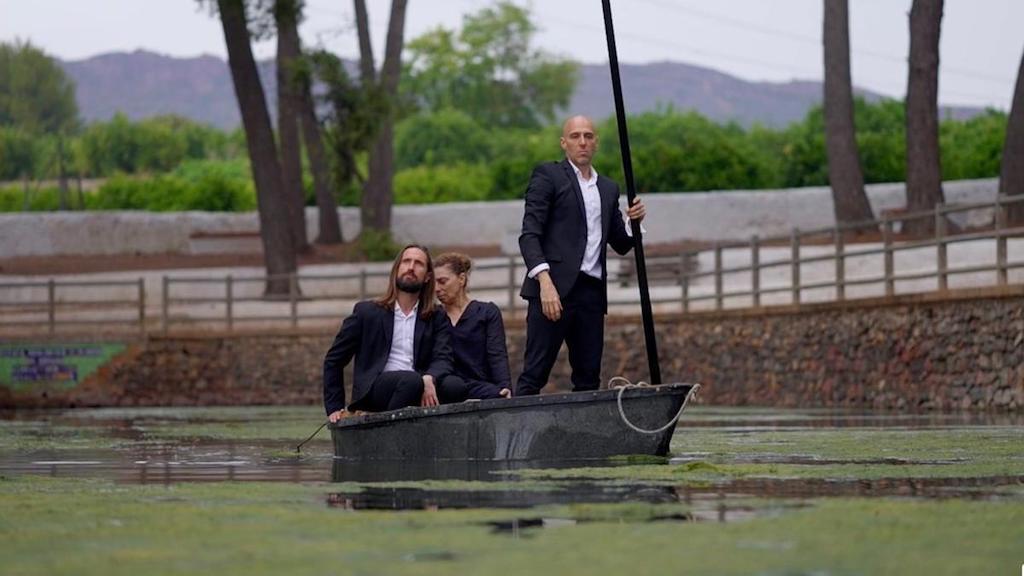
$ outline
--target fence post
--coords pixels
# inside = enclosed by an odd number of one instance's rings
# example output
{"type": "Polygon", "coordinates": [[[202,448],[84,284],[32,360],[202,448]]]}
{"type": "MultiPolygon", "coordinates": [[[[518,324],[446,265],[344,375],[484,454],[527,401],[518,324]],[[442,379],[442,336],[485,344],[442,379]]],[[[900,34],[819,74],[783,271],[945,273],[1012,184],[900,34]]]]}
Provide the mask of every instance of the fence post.
{"type": "Polygon", "coordinates": [[[298,323],[297,307],[298,303],[297,297],[298,289],[297,272],[293,272],[288,275],[289,281],[289,293],[290,315],[290,323],[292,328],[296,328],[298,323]]]}
{"type": "Polygon", "coordinates": [[[689,312],[689,281],[690,279],[688,271],[681,279],[681,298],[682,310],[685,314],[689,312]]]}
{"type": "Polygon", "coordinates": [[[170,280],[168,276],[164,275],[162,278],[162,292],[161,315],[161,329],[164,334],[168,333],[169,323],[169,298],[170,300],[169,290],[170,280]]]}
{"type": "Polygon", "coordinates": [[[226,308],[226,320],[227,330],[232,333],[233,329],[233,276],[229,273],[225,279],[226,284],[225,288],[226,308]]]}
{"type": "Polygon", "coordinates": [[[55,282],[52,278],[49,279],[47,284],[48,292],[48,332],[51,337],[55,334],[55,326],[56,322],[55,317],[55,282]]]}
{"type": "Polygon", "coordinates": [[[836,301],[845,301],[845,241],[843,231],[837,226],[834,230],[835,277],[836,287],[836,301]]]}
{"type": "Polygon", "coordinates": [[[139,303],[138,316],[140,335],[145,335],[146,331],[146,327],[145,322],[146,318],[145,309],[145,303],[146,299],[144,278],[140,277],[138,280],[138,295],[139,303]]]}
{"type": "Polygon", "coordinates": [[[510,310],[514,311],[516,306],[516,293],[515,289],[516,269],[516,260],[514,256],[508,256],[508,305],[510,310]]]}
{"type": "Polygon", "coordinates": [[[723,297],[722,248],[717,240],[714,244],[714,259],[715,273],[714,277],[715,287],[715,310],[722,310],[723,306],[723,297]]]}
{"type": "Polygon", "coordinates": [[[751,283],[752,301],[755,308],[761,306],[760,279],[760,266],[759,243],[759,239],[758,235],[753,235],[750,240],[751,246],[751,283]]]}
{"type": "Polygon", "coordinates": [[[680,294],[680,303],[682,312],[686,312],[688,308],[688,304],[686,301],[688,297],[688,281],[689,277],[688,264],[688,260],[689,252],[685,251],[680,251],[678,266],[678,277],[679,285],[681,289],[680,294]]]}
{"type": "Polygon", "coordinates": [[[359,300],[365,300],[367,297],[367,273],[365,266],[360,268],[359,277],[359,300]]]}
{"type": "Polygon", "coordinates": [[[893,237],[893,222],[888,215],[883,215],[883,245],[884,267],[884,275],[883,279],[885,286],[885,296],[890,297],[894,296],[894,276],[893,237]]]}
{"type": "Polygon", "coordinates": [[[791,279],[792,301],[793,305],[799,305],[801,300],[801,293],[800,286],[801,282],[800,273],[800,233],[798,228],[793,228],[791,234],[791,279]]]}
{"type": "Polygon", "coordinates": [[[948,258],[946,241],[947,223],[945,216],[944,205],[940,204],[935,206],[934,213],[934,220],[935,236],[937,252],[937,264],[938,286],[938,291],[946,291],[948,288],[948,258]]]}
{"type": "Polygon", "coordinates": [[[996,198],[995,215],[996,240],[997,242],[996,250],[997,284],[1004,287],[1008,282],[1007,273],[1007,238],[1005,233],[1007,216],[1007,209],[1004,203],[1004,196],[998,194],[996,198]]]}

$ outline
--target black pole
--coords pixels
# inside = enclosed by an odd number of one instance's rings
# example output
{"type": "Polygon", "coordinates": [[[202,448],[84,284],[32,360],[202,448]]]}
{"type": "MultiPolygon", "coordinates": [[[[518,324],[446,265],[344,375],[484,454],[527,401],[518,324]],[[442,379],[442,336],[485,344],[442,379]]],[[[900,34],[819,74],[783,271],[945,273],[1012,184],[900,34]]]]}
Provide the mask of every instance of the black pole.
{"type": "MultiPolygon", "coordinates": [[[[636,195],[621,84],[610,2],[610,0],[602,0],[606,35],[617,122],[628,202],[631,207],[635,201],[636,195]]],[[[630,224],[634,243],[634,251],[637,276],[641,300],[641,306],[651,383],[660,385],[661,379],[657,348],[642,240],[642,235],[639,223],[631,220],[630,224]]]]}

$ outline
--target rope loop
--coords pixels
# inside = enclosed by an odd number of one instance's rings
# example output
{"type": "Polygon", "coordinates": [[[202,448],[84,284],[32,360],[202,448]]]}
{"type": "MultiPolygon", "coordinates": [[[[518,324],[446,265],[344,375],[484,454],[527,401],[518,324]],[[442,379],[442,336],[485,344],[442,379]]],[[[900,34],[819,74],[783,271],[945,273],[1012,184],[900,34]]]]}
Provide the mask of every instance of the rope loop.
{"type": "Polygon", "coordinates": [[[623,376],[615,376],[608,380],[608,388],[618,388],[617,401],[618,412],[622,420],[628,427],[637,432],[645,434],[657,434],[663,432],[676,424],[684,411],[691,397],[695,395],[701,384],[694,384],[688,392],[684,400],[677,413],[672,417],[668,423],[658,428],[651,430],[641,428],[632,423],[625,414],[622,402],[623,395],[626,389],[650,387],[649,383],[643,381],[639,381],[635,384],[623,376]],[[621,384],[612,384],[621,381],[621,384]]]}

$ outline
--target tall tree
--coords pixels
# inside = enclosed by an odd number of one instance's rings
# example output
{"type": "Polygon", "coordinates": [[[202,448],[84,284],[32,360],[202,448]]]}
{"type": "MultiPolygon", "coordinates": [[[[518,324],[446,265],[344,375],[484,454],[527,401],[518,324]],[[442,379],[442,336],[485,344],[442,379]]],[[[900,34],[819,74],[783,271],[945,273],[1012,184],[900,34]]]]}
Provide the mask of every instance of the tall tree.
{"type": "Polygon", "coordinates": [[[340,244],[343,240],[342,230],[338,213],[338,205],[334,195],[329,166],[327,160],[320,123],[316,115],[314,100],[312,94],[312,81],[308,69],[303,78],[300,88],[300,122],[314,184],[315,196],[317,201],[319,230],[316,243],[325,245],[340,244]]]}
{"type": "Polygon", "coordinates": [[[531,46],[536,32],[529,10],[506,0],[465,17],[460,31],[437,28],[410,41],[407,46],[407,75],[403,82],[403,90],[412,101],[431,111],[453,108],[465,113],[483,126],[536,128],[555,122],[558,111],[568,106],[579,74],[577,63],[554,57],[531,46]]]}
{"type": "MultiPolygon", "coordinates": [[[[941,168],[939,148],[938,79],[939,55],[939,44],[943,11],[943,0],[914,0],[909,17],[910,33],[909,70],[906,100],[907,190],[907,210],[913,212],[929,210],[944,202],[941,178],[941,168]]],[[[934,218],[918,218],[905,222],[904,230],[912,234],[926,234],[934,230],[934,218]]]]}
{"type": "Polygon", "coordinates": [[[848,13],[848,0],[824,0],[823,40],[824,44],[824,110],[829,179],[833,196],[834,210],[837,223],[848,223],[870,220],[874,217],[864,188],[864,179],[855,135],[854,114],[850,61],[850,51],[848,13]]]}
{"type": "Polygon", "coordinates": [[[0,44],[0,127],[11,127],[32,136],[46,135],[55,137],[56,145],[54,150],[59,179],[59,205],[62,210],[69,207],[66,165],[67,161],[65,142],[67,137],[78,129],[79,123],[74,84],[55,61],[40,50],[27,43],[0,44]]]}
{"type": "Polygon", "coordinates": [[[290,229],[295,250],[300,253],[309,251],[305,213],[305,196],[302,176],[301,147],[299,138],[300,96],[297,75],[301,51],[297,25],[302,10],[302,0],[275,0],[272,10],[277,31],[277,59],[276,76],[278,91],[278,139],[284,195],[287,199],[290,229]]]}
{"type": "Polygon", "coordinates": [[[277,25],[286,29],[284,35],[293,45],[288,48],[288,52],[301,56],[292,67],[298,118],[313,180],[315,196],[318,208],[318,233],[316,243],[325,245],[340,244],[343,239],[338,212],[338,205],[335,197],[320,124],[316,114],[316,108],[312,93],[313,77],[313,63],[310,55],[303,52],[297,24],[301,20],[303,5],[297,4],[295,17],[284,20],[277,25]]]}
{"type": "Polygon", "coordinates": [[[393,104],[388,106],[381,118],[375,139],[370,149],[368,177],[361,200],[361,222],[364,230],[390,231],[393,190],[394,156],[393,143],[393,130],[396,99],[401,71],[401,53],[403,45],[404,29],[407,0],[392,0],[391,9],[385,46],[385,55],[379,78],[375,78],[375,65],[370,44],[368,17],[364,0],[354,0],[357,29],[361,51],[360,64],[361,75],[364,85],[372,83],[379,87],[380,94],[393,104]]]}
{"type": "Polygon", "coordinates": [[[1006,132],[1001,164],[999,191],[1000,195],[1014,196],[1023,200],[1009,206],[1009,222],[1013,225],[1024,225],[1024,55],[1020,64],[1006,132]]]}
{"type": "Polygon", "coordinates": [[[326,142],[333,155],[334,183],[340,188],[346,188],[355,181],[364,186],[367,180],[360,172],[356,161],[359,155],[368,153],[375,140],[380,119],[389,106],[379,94],[380,90],[375,84],[355,83],[350,77],[343,62],[335,55],[325,51],[311,53],[309,59],[313,66],[317,80],[324,90],[319,99],[325,104],[326,113],[324,120],[326,142]]]}
{"type": "Polygon", "coordinates": [[[297,268],[296,256],[288,221],[288,203],[283,191],[283,180],[271,122],[264,93],[252,52],[245,4],[245,0],[216,0],[228,52],[228,61],[241,114],[257,197],[261,236],[268,279],[265,291],[268,297],[288,295],[291,283],[283,276],[295,272],[297,268]]]}

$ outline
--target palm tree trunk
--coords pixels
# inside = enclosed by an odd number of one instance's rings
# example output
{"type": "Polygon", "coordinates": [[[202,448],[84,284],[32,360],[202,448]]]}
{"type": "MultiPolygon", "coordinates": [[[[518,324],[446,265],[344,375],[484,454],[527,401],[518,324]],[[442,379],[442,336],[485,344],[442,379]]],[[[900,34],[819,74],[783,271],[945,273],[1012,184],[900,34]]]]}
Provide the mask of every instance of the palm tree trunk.
{"type": "Polygon", "coordinates": [[[305,195],[302,178],[301,149],[298,124],[299,118],[299,108],[296,75],[296,65],[300,56],[297,26],[297,11],[293,0],[276,0],[274,10],[277,29],[277,64],[278,106],[278,135],[282,174],[289,211],[289,225],[293,240],[293,245],[297,253],[310,252],[310,247],[308,240],[305,213],[305,195]]]}
{"type": "Polygon", "coordinates": [[[319,231],[316,243],[326,245],[339,244],[344,241],[338,212],[338,205],[333,192],[331,177],[319,122],[316,117],[314,104],[308,85],[302,89],[300,105],[300,120],[313,179],[319,218],[319,231]]]}
{"type": "Polygon", "coordinates": [[[242,118],[257,197],[261,236],[268,279],[265,290],[267,296],[281,296],[289,293],[290,283],[285,275],[296,272],[296,257],[287,221],[288,207],[283,191],[282,175],[265,97],[251,49],[244,0],[217,0],[228,53],[229,66],[242,118]]]}
{"type": "Polygon", "coordinates": [[[1011,196],[1022,200],[1008,207],[1008,220],[1011,225],[1017,226],[1024,225],[1024,55],[1020,64],[1006,132],[1006,137],[1002,155],[999,191],[1001,195],[1011,196]]]}
{"type": "MultiPolygon", "coordinates": [[[[311,91],[309,74],[292,75],[290,86],[293,90],[294,103],[312,174],[318,211],[319,230],[316,243],[321,244],[340,244],[342,240],[340,222],[337,211],[337,203],[333,195],[329,169],[319,124],[315,112],[315,107],[311,91]]],[[[292,3],[292,18],[278,17],[279,41],[284,40],[289,44],[282,52],[292,56],[294,62],[298,62],[302,57],[301,41],[297,27],[301,14],[292,3]]],[[[303,227],[306,225],[303,211],[303,227]]],[[[279,62],[281,57],[279,44],[279,62]]],[[[286,3],[279,0],[279,4],[286,3]]]]}
{"type": "Polygon", "coordinates": [[[354,0],[354,7],[356,22],[357,33],[360,49],[360,65],[361,79],[365,87],[376,82],[375,65],[370,37],[367,8],[366,10],[365,0],[354,0]]]}
{"type": "MultiPolygon", "coordinates": [[[[393,138],[393,128],[394,106],[390,105],[385,113],[370,152],[368,177],[361,203],[361,221],[364,230],[373,229],[386,232],[390,231],[393,190],[392,182],[394,169],[393,138]]],[[[401,68],[401,56],[407,0],[393,0],[385,48],[385,56],[380,75],[380,85],[384,96],[393,103],[396,98],[401,68]]],[[[364,79],[367,75],[366,64],[372,64],[372,55],[368,58],[361,58],[364,79]]],[[[356,0],[357,9],[362,0],[356,0]]],[[[359,32],[362,46],[363,33],[359,32]]]]}
{"type": "Polygon", "coordinates": [[[836,222],[841,224],[873,220],[872,210],[864,189],[864,181],[855,134],[850,58],[848,14],[848,0],[825,0],[823,32],[824,46],[824,110],[829,178],[832,192],[836,222]]]}
{"type": "MultiPolygon", "coordinates": [[[[944,201],[941,179],[941,169],[939,147],[937,95],[938,84],[939,44],[943,11],[943,0],[914,0],[910,14],[910,46],[908,84],[906,100],[907,192],[907,209],[911,212],[930,210],[944,201]]],[[[927,234],[934,230],[934,218],[920,218],[905,222],[904,231],[914,234],[927,234]]]]}

